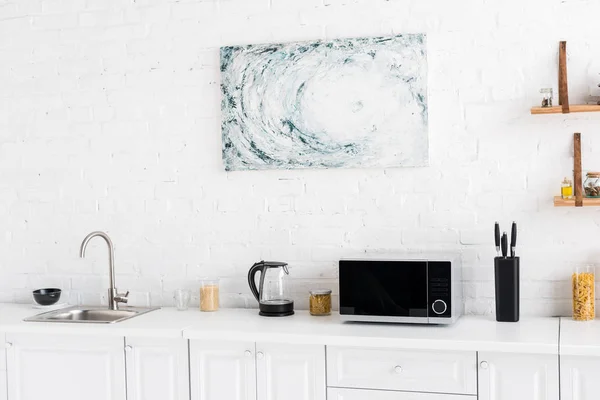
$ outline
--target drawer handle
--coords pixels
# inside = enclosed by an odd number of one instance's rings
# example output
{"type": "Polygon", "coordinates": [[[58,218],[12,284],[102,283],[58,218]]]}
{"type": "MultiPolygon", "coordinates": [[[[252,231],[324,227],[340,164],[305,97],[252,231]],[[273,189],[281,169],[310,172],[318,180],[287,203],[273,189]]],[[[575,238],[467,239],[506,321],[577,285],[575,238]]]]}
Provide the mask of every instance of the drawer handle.
{"type": "Polygon", "coordinates": [[[129,353],[130,352],[132,351],[132,347],[131,345],[127,345],[126,347],[125,345],[125,351],[129,353]]]}
{"type": "Polygon", "coordinates": [[[8,348],[10,348],[14,345],[10,342],[6,342],[5,346],[8,348]]]}
{"type": "Polygon", "coordinates": [[[252,356],[252,352],[250,350],[246,350],[245,352],[245,356],[247,357],[251,357],[252,356]]]}
{"type": "Polygon", "coordinates": [[[263,359],[264,357],[264,353],[262,352],[257,352],[257,358],[259,359],[263,359]]]}
{"type": "Polygon", "coordinates": [[[488,367],[489,365],[487,361],[483,361],[480,363],[480,367],[483,369],[488,369],[488,367]]]}
{"type": "Polygon", "coordinates": [[[400,366],[395,366],[394,369],[395,373],[399,374],[402,373],[402,367],[400,366]]]}

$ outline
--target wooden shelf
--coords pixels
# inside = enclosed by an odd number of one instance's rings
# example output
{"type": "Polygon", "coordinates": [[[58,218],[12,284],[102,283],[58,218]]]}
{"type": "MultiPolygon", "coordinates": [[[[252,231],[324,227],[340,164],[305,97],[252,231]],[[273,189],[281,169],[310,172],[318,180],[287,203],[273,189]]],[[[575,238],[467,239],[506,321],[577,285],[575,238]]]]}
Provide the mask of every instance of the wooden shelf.
{"type": "MultiPolygon", "coordinates": [[[[544,114],[563,114],[563,106],[554,106],[552,107],[535,107],[531,108],[531,114],[535,115],[544,114]]],[[[570,105],[569,107],[570,113],[597,112],[600,112],[600,105],[595,105],[592,104],[588,105],[570,105]]]]}
{"type": "MultiPolygon", "coordinates": [[[[569,200],[565,200],[560,196],[554,196],[554,207],[575,207],[575,198],[569,200]]],[[[600,198],[587,198],[583,197],[583,207],[589,207],[600,206],[600,198]]]]}
{"type": "Polygon", "coordinates": [[[559,105],[551,107],[535,107],[531,108],[531,114],[537,115],[550,114],[565,114],[572,113],[595,112],[600,112],[600,105],[591,104],[571,105],[569,101],[567,68],[567,45],[566,41],[561,41],[559,44],[559,62],[558,91],[559,105]]]}

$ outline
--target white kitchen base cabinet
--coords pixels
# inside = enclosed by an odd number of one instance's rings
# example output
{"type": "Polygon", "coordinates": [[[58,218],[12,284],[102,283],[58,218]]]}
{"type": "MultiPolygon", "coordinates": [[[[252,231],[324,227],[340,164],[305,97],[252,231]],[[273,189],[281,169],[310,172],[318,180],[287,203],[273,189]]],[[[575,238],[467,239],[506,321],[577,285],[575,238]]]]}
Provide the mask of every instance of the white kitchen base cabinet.
{"type": "Polygon", "coordinates": [[[0,400],[7,400],[8,398],[7,376],[6,365],[6,346],[5,335],[3,332],[0,336],[0,396],[0,400]]]}
{"type": "Polygon", "coordinates": [[[422,350],[382,349],[373,349],[327,346],[327,375],[329,387],[384,390],[471,395],[477,395],[477,352],[428,351],[422,350]]]}
{"type": "Polygon", "coordinates": [[[598,393],[598,382],[600,378],[600,357],[572,356],[561,356],[561,400],[597,400],[599,396],[598,393]]]}
{"type": "Polygon", "coordinates": [[[63,400],[126,400],[124,341],[122,337],[83,336],[61,335],[30,334],[6,334],[8,385],[8,399],[13,400],[38,400],[42,399],[63,400]]]}
{"type": "Polygon", "coordinates": [[[436,394],[422,393],[400,392],[389,391],[367,390],[330,388],[328,391],[328,400],[476,400],[477,396],[465,395],[456,395],[436,394]]]}
{"type": "Polygon", "coordinates": [[[258,400],[326,400],[326,385],[325,346],[319,345],[302,345],[257,343],[257,384],[258,400]]]}
{"type": "Polygon", "coordinates": [[[188,347],[187,340],[176,338],[167,339],[157,338],[137,338],[127,337],[125,346],[127,381],[127,400],[189,400],[189,380],[188,347]]]}
{"type": "Polygon", "coordinates": [[[256,400],[256,379],[255,342],[241,342],[190,340],[190,364],[191,400],[256,400]]]}
{"type": "Polygon", "coordinates": [[[509,353],[493,353],[479,352],[479,395],[478,400],[559,400],[559,364],[557,355],[531,354],[530,355],[509,353]]]}
{"type": "Polygon", "coordinates": [[[190,340],[191,400],[326,400],[325,345],[304,345],[217,341],[190,340]]]}

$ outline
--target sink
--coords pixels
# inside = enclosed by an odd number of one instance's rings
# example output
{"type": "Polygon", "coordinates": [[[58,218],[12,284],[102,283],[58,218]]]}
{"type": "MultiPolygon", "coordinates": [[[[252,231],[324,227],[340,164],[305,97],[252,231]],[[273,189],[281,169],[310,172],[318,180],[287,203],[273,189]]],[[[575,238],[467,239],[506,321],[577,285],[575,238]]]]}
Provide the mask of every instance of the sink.
{"type": "Polygon", "coordinates": [[[108,324],[120,322],[146,313],[159,309],[156,308],[122,307],[118,310],[111,310],[105,307],[85,306],[75,306],[51,311],[40,314],[24,319],[24,321],[33,322],[52,322],[75,323],[106,323],[108,324]]]}

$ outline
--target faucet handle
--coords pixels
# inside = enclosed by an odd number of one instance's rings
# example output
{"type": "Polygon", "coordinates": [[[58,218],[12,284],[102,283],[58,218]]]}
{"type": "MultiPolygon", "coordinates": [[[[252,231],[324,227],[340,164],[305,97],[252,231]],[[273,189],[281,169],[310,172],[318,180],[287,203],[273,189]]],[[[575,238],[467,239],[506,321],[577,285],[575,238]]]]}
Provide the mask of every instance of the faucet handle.
{"type": "Polygon", "coordinates": [[[128,303],[128,296],[130,292],[128,291],[127,290],[126,294],[117,294],[117,296],[115,296],[115,302],[122,303],[128,303]]]}

